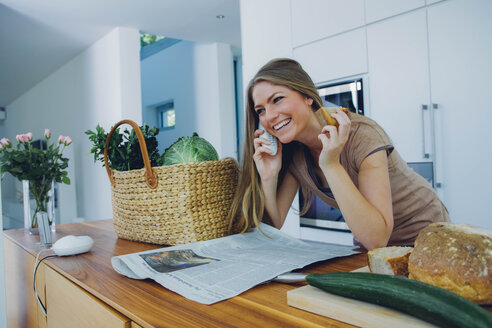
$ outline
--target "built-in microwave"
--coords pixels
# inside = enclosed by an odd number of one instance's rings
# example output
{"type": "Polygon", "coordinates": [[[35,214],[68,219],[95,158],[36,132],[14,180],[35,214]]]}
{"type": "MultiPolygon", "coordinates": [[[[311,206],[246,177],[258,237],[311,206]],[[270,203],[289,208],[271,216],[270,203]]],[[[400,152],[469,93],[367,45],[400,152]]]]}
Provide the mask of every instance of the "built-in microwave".
{"type": "Polygon", "coordinates": [[[339,106],[347,108],[352,112],[362,115],[364,115],[363,83],[362,77],[358,79],[335,83],[327,85],[318,86],[318,92],[322,99],[324,107],[332,107],[339,106]]]}
{"type": "MultiPolygon", "coordinates": [[[[322,99],[324,107],[332,107],[341,106],[349,109],[350,111],[364,116],[363,78],[356,79],[348,80],[331,84],[318,86],[318,92],[322,99]]],[[[313,227],[325,229],[346,231],[350,231],[340,211],[326,204],[315,195],[313,195],[312,203],[308,211],[300,217],[300,226],[313,227]]],[[[303,208],[304,200],[301,193],[299,193],[299,208],[303,208]]]]}

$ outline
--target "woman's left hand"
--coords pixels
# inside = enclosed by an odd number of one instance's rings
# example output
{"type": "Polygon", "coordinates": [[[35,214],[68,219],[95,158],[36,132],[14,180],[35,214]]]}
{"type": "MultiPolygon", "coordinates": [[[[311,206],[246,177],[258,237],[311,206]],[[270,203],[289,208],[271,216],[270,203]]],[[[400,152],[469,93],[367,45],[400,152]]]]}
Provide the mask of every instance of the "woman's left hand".
{"type": "Polygon", "coordinates": [[[319,157],[319,166],[327,168],[333,165],[340,165],[339,161],[340,155],[348,139],[350,130],[351,122],[347,114],[338,108],[335,113],[331,114],[339,123],[338,129],[337,126],[327,125],[322,128],[321,133],[318,137],[322,144],[322,150],[319,157]]]}

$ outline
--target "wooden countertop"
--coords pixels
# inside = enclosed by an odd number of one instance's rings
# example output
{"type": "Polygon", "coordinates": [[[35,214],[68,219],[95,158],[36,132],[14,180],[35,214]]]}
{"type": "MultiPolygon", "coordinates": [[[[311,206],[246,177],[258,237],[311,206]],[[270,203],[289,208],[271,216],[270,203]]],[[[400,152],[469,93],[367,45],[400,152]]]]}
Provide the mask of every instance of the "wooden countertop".
{"type": "MultiPolygon", "coordinates": [[[[48,259],[43,262],[91,294],[143,327],[353,327],[347,324],[291,307],[287,305],[286,291],[303,285],[290,285],[272,282],[255,287],[233,298],[211,305],[205,305],[191,301],[165,288],[151,280],[134,280],[118,274],[111,266],[111,257],[131,253],[160,248],[164,246],[134,242],[117,238],[113,229],[112,220],[105,220],[72,224],[58,225],[53,236],[54,241],[68,234],[91,236],[95,241],[91,252],[75,256],[48,259]]],[[[341,271],[349,271],[365,266],[367,262],[366,254],[357,254],[352,256],[325,261],[306,267],[301,271],[323,273],[341,271]]],[[[40,237],[26,234],[23,229],[4,231],[4,236],[35,256],[40,248],[37,244],[40,237]]]]}

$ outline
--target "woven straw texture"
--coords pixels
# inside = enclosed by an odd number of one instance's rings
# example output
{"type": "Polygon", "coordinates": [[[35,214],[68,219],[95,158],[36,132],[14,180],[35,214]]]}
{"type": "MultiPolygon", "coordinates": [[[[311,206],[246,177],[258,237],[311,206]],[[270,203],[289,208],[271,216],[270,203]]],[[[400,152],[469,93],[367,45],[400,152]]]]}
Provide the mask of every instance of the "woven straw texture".
{"type": "Polygon", "coordinates": [[[229,219],[228,214],[237,184],[238,178],[238,166],[236,161],[230,157],[223,160],[180,164],[152,168],[158,177],[158,185],[157,189],[152,189],[146,184],[145,169],[133,170],[124,172],[111,170],[115,183],[112,187],[112,200],[114,227],[116,234],[121,238],[149,243],[171,245],[207,240],[224,236],[228,234],[229,219]]]}

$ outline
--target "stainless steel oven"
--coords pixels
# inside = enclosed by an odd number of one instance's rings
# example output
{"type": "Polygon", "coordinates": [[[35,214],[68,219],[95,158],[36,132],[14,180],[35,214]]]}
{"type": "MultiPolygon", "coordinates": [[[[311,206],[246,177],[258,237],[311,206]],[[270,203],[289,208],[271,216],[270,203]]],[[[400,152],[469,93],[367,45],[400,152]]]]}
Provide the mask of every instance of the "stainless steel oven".
{"type": "MultiPolygon", "coordinates": [[[[340,106],[348,108],[352,112],[364,115],[363,80],[361,78],[319,86],[318,91],[322,99],[324,107],[331,107],[340,106]]],[[[350,231],[340,211],[326,204],[313,194],[312,203],[307,213],[300,217],[300,224],[301,226],[344,231],[350,231]]],[[[299,203],[301,209],[304,203],[301,193],[299,193],[299,203]]]]}

